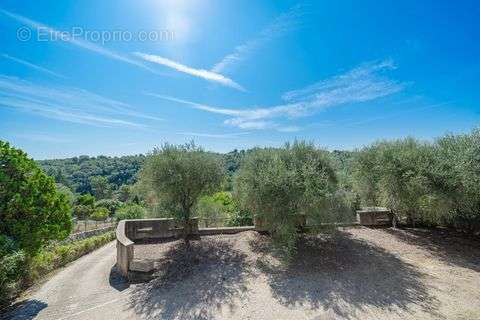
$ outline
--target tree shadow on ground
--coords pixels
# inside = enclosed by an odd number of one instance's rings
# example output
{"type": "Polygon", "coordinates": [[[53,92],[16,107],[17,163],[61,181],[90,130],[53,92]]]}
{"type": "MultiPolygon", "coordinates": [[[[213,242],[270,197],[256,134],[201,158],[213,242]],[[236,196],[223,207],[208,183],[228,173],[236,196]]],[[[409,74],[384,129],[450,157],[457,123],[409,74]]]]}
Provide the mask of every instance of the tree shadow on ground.
{"type": "MultiPolygon", "coordinates": [[[[260,259],[258,265],[261,270],[266,274],[274,296],[281,304],[291,307],[300,306],[315,309],[331,310],[343,319],[357,318],[356,312],[372,307],[393,312],[411,312],[411,304],[416,304],[424,311],[440,317],[435,310],[438,306],[438,301],[428,293],[428,289],[425,284],[428,280],[428,276],[419,272],[414,266],[403,261],[379,247],[373,246],[364,241],[352,238],[347,232],[337,232],[330,235],[312,236],[304,237],[299,240],[297,252],[288,264],[283,264],[283,267],[273,266],[271,262],[260,259]]],[[[258,252],[269,249],[264,246],[253,248],[258,252]]]]}
{"type": "Polygon", "coordinates": [[[480,272],[480,237],[470,236],[452,230],[444,229],[420,229],[406,228],[404,229],[386,229],[389,234],[393,235],[399,239],[410,244],[421,247],[429,251],[432,255],[437,257],[448,264],[471,269],[472,271],[480,272]]]}
{"type": "Polygon", "coordinates": [[[15,303],[5,310],[1,310],[2,314],[0,314],[0,319],[5,320],[9,319],[22,320],[27,320],[34,319],[38,314],[42,310],[48,306],[48,304],[44,302],[37,300],[26,300],[19,302],[15,303]]]}
{"type": "Polygon", "coordinates": [[[182,241],[176,242],[165,254],[158,268],[159,271],[156,278],[149,283],[134,288],[130,304],[136,313],[147,319],[212,319],[212,313],[222,305],[227,306],[232,311],[235,307],[235,298],[239,298],[246,290],[246,278],[250,271],[245,254],[235,249],[232,244],[225,240],[204,239],[190,242],[189,250],[182,241]]]}

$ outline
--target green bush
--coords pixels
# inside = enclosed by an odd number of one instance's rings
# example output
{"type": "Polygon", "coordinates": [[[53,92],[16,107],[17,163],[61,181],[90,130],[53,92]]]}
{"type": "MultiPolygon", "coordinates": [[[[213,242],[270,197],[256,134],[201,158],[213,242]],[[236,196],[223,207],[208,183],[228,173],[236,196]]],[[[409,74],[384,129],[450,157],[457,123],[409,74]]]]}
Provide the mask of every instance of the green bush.
{"type": "Polygon", "coordinates": [[[90,216],[91,219],[97,221],[104,221],[108,218],[109,214],[109,210],[107,208],[99,207],[95,209],[95,210],[90,216]]]}
{"type": "Polygon", "coordinates": [[[95,197],[90,194],[84,194],[77,197],[76,202],[77,205],[82,205],[86,206],[91,207],[93,208],[95,204],[95,197]]]}
{"type": "Polygon", "coordinates": [[[35,256],[29,258],[22,250],[15,250],[5,237],[0,236],[0,250],[2,254],[0,256],[0,307],[3,306],[13,299],[21,290],[27,287],[43,276],[69,263],[115,239],[115,232],[107,232],[107,233],[86,239],[73,242],[65,245],[55,246],[47,250],[41,250],[37,252],[35,256]]]}
{"type": "Polygon", "coordinates": [[[336,213],[329,209],[337,189],[337,181],[328,152],[317,149],[311,144],[303,142],[296,142],[292,145],[288,144],[283,148],[258,149],[247,156],[241,167],[235,183],[235,194],[241,208],[261,218],[272,237],[278,248],[289,256],[296,248],[298,214],[303,214],[315,224],[336,219],[336,213]]]}
{"type": "Polygon", "coordinates": [[[400,219],[405,220],[414,225],[420,223],[424,225],[446,225],[472,233],[480,231],[480,130],[475,130],[469,134],[453,135],[447,135],[438,139],[432,143],[423,143],[410,138],[399,140],[378,142],[361,150],[354,158],[353,165],[353,189],[360,197],[363,205],[372,206],[385,206],[393,210],[400,219]]]}
{"type": "Polygon", "coordinates": [[[48,251],[43,251],[36,255],[32,260],[29,267],[27,279],[29,284],[50,272],[69,263],[115,239],[115,235],[114,231],[82,240],[76,241],[68,244],[55,247],[48,251]]]}
{"type": "Polygon", "coordinates": [[[247,211],[239,208],[231,193],[229,192],[221,191],[209,196],[205,196],[200,199],[195,210],[197,216],[205,221],[205,226],[214,225],[241,226],[253,225],[253,216],[247,211]]]}
{"type": "Polygon", "coordinates": [[[119,209],[116,214],[115,217],[117,221],[128,219],[141,219],[145,216],[146,212],[145,208],[139,205],[135,204],[127,204],[119,209]]]}
{"type": "Polygon", "coordinates": [[[73,209],[73,215],[77,218],[83,220],[85,220],[89,218],[93,212],[93,208],[89,206],[78,204],[79,205],[75,205],[73,209]]]}
{"type": "Polygon", "coordinates": [[[2,305],[12,298],[18,289],[18,282],[24,271],[26,257],[23,251],[16,248],[14,241],[7,237],[0,234],[0,306],[2,305]]]}
{"type": "Polygon", "coordinates": [[[119,201],[114,199],[103,199],[96,202],[95,203],[95,207],[101,207],[106,208],[109,210],[109,214],[110,216],[114,216],[116,212],[122,205],[123,204],[119,201]]]}
{"type": "Polygon", "coordinates": [[[427,215],[425,211],[429,207],[424,205],[428,196],[432,195],[428,173],[429,168],[433,163],[433,155],[431,146],[425,143],[421,143],[411,138],[389,142],[380,142],[364,149],[358,156],[356,161],[357,167],[355,172],[357,179],[356,188],[364,198],[366,205],[381,205],[389,208],[400,218],[405,218],[411,223],[421,222],[427,215]]]}

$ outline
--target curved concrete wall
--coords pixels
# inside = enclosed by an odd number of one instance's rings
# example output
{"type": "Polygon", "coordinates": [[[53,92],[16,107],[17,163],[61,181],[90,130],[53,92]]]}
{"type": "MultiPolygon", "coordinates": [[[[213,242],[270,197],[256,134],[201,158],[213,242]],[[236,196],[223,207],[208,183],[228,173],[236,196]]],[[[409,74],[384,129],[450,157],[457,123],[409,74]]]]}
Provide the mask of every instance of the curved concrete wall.
{"type": "Polygon", "coordinates": [[[122,275],[127,276],[130,264],[133,259],[134,255],[134,242],[130,240],[127,236],[125,230],[127,229],[125,228],[127,220],[123,220],[118,223],[116,231],[117,247],[117,265],[118,269],[122,275]]]}
{"type": "MultiPolygon", "coordinates": [[[[117,266],[122,275],[127,276],[134,256],[134,241],[145,239],[155,239],[176,237],[180,237],[183,232],[183,228],[178,226],[177,222],[171,218],[166,218],[162,219],[139,219],[123,220],[119,222],[116,230],[117,246],[117,266]]],[[[198,234],[198,219],[193,217],[190,221],[190,234],[198,234]]]]}

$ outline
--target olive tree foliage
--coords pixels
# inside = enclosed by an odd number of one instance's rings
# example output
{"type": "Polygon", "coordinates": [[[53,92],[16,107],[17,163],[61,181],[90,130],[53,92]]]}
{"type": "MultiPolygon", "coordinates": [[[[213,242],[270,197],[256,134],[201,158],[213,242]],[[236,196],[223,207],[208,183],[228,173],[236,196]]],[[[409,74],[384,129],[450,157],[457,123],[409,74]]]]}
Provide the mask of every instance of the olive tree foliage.
{"type": "Polygon", "coordinates": [[[468,231],[480,230],[480,130],[475,130],[469,134],[453,135],[447,135],[436,140],[432,143],[420,142],[411,138],[400,140],[379,142],[363,149],[356,155],[353,164],[353,182],[354,189],[361,197],[364,206],[377,205],[385,206],[393,210],[400,219],[404,219],[411,224],[419,223],[430,225],[449,225],[468,231]]]}
{"type": "Polygon", "coordinates": [[[431,192],[431,182],[428,168],[433,164],[433,150],[429,144],[420,142],[412,138],[387,142],[380,142],[364,149],[357,155],[354,174],[356,178],[355,187],[367,206],[381,205],[390,208],[398,218],[406,218],[412,225],[417,221],[427,222],[427,218],[430,214],[431,203],[436,201],[436,195],[431,192]]]}
{"type": "Polygon", "coordinates": [[[43,172],[31,158],[30,160],[23,151],[11,147],[8,143],[0,141],[0,234],[13,240],[17,247],[29,253],[34,253],[50,240],[67,238],[72,227],[70,204],[65,195],[57,190],[54,180],[43,172]]]}
{"type": "Polygon", "coordinates": [[[139,174],[139,190],[143,191],[146,199],[154,199],[160,203],[162,208],[168,211],[169,214],[179,220],[184,225],[185,235],[189,232],[189,221],[192,215],[193,209],[196,205],[199,198],[204,195],[210,194],[219,189],[224,177],[224,170],[221,162],[218,157],[199,148],[193,142],[183,145],[176,145],[166,144],[159,148],[154,149],[147,157],[143,167],[139,174]]]}
{"type": "Polygon", "coordinates": [[[457,228],[472,232],[480,230],[480,130],[477,129],[468,134],[453,135],[449,134],[436,140],[434,147],[434,163],[432,175],[432,188],[436,193],[440,195],[442,200],[439,204],[439,210],[442,214],[443,221],[457,228]]]}
{"type": "Polygon", "coordinates": [[[235,194],[241,207],[253,213],[257,219],[261,219],[276,244],[284,253],[289,254],[295,250],[297,235],[297,220],[299,214],[304,214],[311,225],[318,226],[323,222],[337,221],[343,210],[349,211],[345,206],[339,205],[342,201],[341,196],[337,192],[337,181],[328,152],[316,149],[313,145],[303,142],[295,142],[291,144],[286,144],[284,148],[277,148],[258,149],[249,154],[243,162],[235,182],[235,194]]]}

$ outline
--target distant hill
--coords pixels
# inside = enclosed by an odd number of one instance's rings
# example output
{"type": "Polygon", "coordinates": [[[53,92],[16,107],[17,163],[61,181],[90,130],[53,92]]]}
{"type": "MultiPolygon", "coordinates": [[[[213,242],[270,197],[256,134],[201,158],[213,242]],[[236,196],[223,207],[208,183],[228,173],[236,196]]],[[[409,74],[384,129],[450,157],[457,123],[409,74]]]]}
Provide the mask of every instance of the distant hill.
{"type": "Polygon", "coordinates": [[[124,184],[133,184],[137,173],[141,167],[145,159],[145,155],[133,155],[131,156],[114,157],[100,156],[94,157],[82,156],[64,159],[42,160],[38,162],[47,174],[53,176],[58,183],[61,183],[69,187],[74,191],[80,193],[87,193],[91,192],[90,182],[90,178],[94,176],[102,176],[106,177],[115,189],[124,184]]]}
{"type": "MultiPolygon", "coordinates": [[[[63,159],[43,160],[37,161],[47,174],[55,178],[56,182],[67,186],[77,193],[91,193],[90,178],[94,176],[105,176],[112,185],[115,190],[124,184],[130,185],[136,182],[136,176],[145,161],[146,156],[142,154],[136,155],[117,157],[102,156],[92,157],[84,155],[77,157],[63,159]]],[[[217,154],[223,159],[226,171],[229,175],[233,175],[240,167],[242,161],[247,154],[253,150],[235,150],[225,154],[217,154]]],[[[332,155],[337,168],[341,172],[348,171],[348,162],[352,155],[352,152],[344,151],[332,151],[332,155]]]]}

